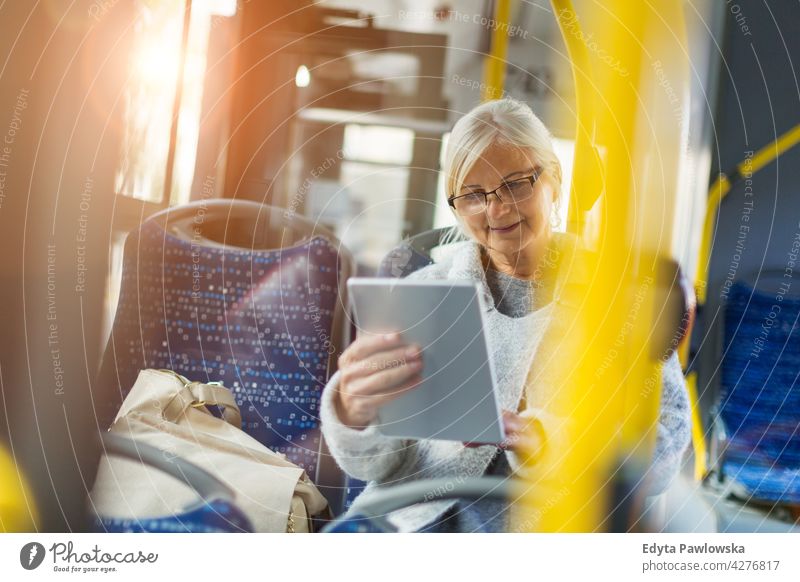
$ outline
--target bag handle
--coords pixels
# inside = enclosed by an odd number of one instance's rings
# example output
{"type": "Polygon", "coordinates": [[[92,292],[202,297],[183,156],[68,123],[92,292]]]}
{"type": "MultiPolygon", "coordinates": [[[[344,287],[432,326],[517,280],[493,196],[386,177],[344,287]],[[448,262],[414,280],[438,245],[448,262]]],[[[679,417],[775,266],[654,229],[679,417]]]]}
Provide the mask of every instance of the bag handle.
{"type": "Polygon", "coordinates": [[[237,428],[241,428],[241,414],[232,393],[221,382],[214,382],[204,383],[196,381],[190,381],[183,376],[171,370],[162,369],[161,372],[170,374],[180,381],[183,386],[182,390],[178,391],[164,409],[163,414],[164,418],[171,420],[176,418],[190,408],[196,408],[205,409],[207,405],[215,405],[223,408],[223,419],[230,424],[237,428]]]}
{"type": "Polygon", "coordinates": [[[232,393],[225,386],[219,382],[212,382],[206,383],[196,382],[192,382],[184,387],[191,393],[195,400],[191,406],[197,408],[204,407],[208,404],[219,406],[223,409],[223,418],[230,424],[237,428],[241,428],[241,414],[232,393]]]}

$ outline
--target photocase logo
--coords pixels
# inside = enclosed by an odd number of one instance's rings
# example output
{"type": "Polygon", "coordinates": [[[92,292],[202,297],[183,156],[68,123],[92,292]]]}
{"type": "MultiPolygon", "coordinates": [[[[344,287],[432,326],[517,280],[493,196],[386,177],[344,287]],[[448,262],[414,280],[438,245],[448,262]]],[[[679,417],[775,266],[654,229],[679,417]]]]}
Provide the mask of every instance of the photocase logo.
{"type": "Polygon", "coordinates": [[[23,546],[20,552],[20,562],[23,568],[27,570],[33,570],[40,566],[44,559],[46,552],[44,546],[37,542],[30,542],[23,546]]]}

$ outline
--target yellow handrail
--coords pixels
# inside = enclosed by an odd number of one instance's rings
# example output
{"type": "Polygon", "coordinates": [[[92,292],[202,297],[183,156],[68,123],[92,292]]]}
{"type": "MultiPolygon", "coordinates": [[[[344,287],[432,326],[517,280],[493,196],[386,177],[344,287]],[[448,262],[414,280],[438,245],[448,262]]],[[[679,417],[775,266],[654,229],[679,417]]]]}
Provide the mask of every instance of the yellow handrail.
{"type": "Polygon", "coordinates": [[[705,304],[707,296],[707,274],[712,246],[712,241],[717,211],[722,201],[730,190],[733,184],[746,174],[754,174],[777,158],[789,149],[800,143],[800,123],[769,144],[758,150],[753,156],[740,162],[735,168],[730,177],[724,173],[720,174],[711,187],[709,191],[702,238],[697,265],[695,280],[698,304],[705,304]]]}
{"type": "MultiPolygon", "coordinates": [[[[524,494],[519,529],[548,532],[561,531],[588,532],[607,529],[616,467],[631,460],[640,469],[650,462],[656,437],[660,404],[661,366],[651,346],[659,316],[656,301],[659,275],[658,260],[670,256],[678,172],[674,171],[681,159],[684,119],[674,120],[672,97],[683,94],[689,79],[684,35],[675,33],[674,25],[683,23],[681,0],[663,0],[656,8],[623,0],[587,5],[586,22],[593,24],[592,59],[603,49],[604,63],[595,58],[591,88],[597,137],[604,150],[604,173],[593,174],[576,193],[580,203],[602,192],[596,249],[565,258],[561,266],[566,273],[565,293],[557,300],[554,324],[547,332],[525,388],[528,401],[563,420],[550,452],[541,458],[529,491],[524,494]],[[667,95],[660,88],[654,62],[671,77],[675,93],[667,95]],[[617,68],[605,67],[611,59],[617,68]]],[[[569,4],[553,0],[557,11],[569,4]]],[[[576,165],[576,177],[585,169],[576,165]]]]}
{"type": "Polygon", "coordinates": [[[510,18],[511,0],[498,0],[495,5],[494,19],[490,53],[484,60],[484,78],[482,96],[483,102],[503,97],[509,37],[508,32],[508,25],[510,18]]]}
{"type": "Polygon", "coordinates": [[[579,234],[584,226],[584,217],[599,197],[602,184],[602,164],[595,143],[595,111],[594,104],[596,88],[592,79],[590,58],[587,47],[583,40],[585,36],[571,0],[551,0],[558,25],[565,43],[570,61],[575,91],[577,118],[572,181],[569,201],[567,225],[568,233],[579,234]]]}
{"type": "MultiPolygon", "coordinates": [[[[717,212],[722,202],[734,184],[744,177],[751,176],[773,161],[789,149],[800,143],[800,123],[760,149],[754,155],[740,162],[730,174],[720,173],[709,190],[705,217],[695,277],[695,285],[698,307],[706,303],[708,291],[707,273],[710,263],[717,212]]],[[[694,371],[687,377],[692,407],[692,437],[695,461],[695,480],[702,480],[708,472],[707,451],[704,429],[699,409],[699,396],[697,390],[697,375],[694,371]]],[[[686,340],[682,346],[680,352],[680,359],[684,367],[688,365],[690,341],[686,340]]]]}
{"type": "Polygon", "coordinates": [[[699,397],[697,389],[697,372],[692,372],[687,375],[686,381],[691,407],[692,429],[692,440],[694,455],[694,477],[696,481],[701,481],[707,473],[707,450],[703,425],[699,405],[699,397]]]}

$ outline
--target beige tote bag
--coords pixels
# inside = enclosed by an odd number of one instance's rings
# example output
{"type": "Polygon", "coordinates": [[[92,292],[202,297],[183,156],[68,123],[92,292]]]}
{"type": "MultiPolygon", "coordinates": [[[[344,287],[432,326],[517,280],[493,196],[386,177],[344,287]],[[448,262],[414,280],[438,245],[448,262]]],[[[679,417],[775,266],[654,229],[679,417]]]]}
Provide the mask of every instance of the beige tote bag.
{"type": "MultiPolygon", "coordinates": [[[[283,455],[273,452],[241,430],[240,412],[230,391],[220,384],[192,382],[172,371],[144,369],[140,373],[109,431],[161,449],[168,458],[179,457],[198,465],[224,482],[236,493],[236,504],[249,518],[256,532],[307,532],[311,530],[309,517],[326,511],[327,502],[302,469],[292,463],[283,455]],[[205,405],[216,405],[222,409],[224,420],[212,415],[205,405]]],[[[161,472],[137,462],[105,455],[101,460],[90,500],[99,515],[140,518],[174,515],[196,500],[196,493],[184,484],[161,472]]]]}

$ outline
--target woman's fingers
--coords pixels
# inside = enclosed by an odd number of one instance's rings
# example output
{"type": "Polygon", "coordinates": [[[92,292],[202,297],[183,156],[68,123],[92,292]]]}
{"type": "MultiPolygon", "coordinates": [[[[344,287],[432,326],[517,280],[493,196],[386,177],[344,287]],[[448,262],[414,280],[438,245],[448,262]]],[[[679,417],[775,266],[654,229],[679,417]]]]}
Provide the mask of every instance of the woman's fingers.
{"type": "Polygon", "coordinates": [[[516,413],[509,411],[503,411],[503,419],[506,435],[506,439],[501,448],[517,451],[525,449],[530,450],[535,450],[542,446],[544,433],[539,420],[534,417],[523,417],[516,413]],[[536,430],[537,423],[540,430],[536,430]]]}
{"type": "Polygon", "coordinates": [[[344,405],[344,415],[340,414],[341,421],[351,426],[362,428],[366,426],[376,417],[378,408],[396,398],[407,391],[416,388],[421,381],[421,375],[413,374],[404,381],[392,387],[388,390],[379,391],[371,390],[371,386],[363,386],[359,389],[349,391],[347,395],[341,394],[340,402],[344,405]]]}
{"type": "Polygon", "coordinates": [[[395,333],[380,335],[369,335],[359,336],[342,354],[339,359],[339,366],[343,367],[356,362],[363,360],[376,353],[402,346],[401,334],[395,333]]]}
{"type": "Polygon", "coordinates": [[[395,399],[409,391],[418,387],[421,381],[421,377],[417,375],[412,375],[390,389],[389,390],[373,392],[358,392],[354,394],[355,399],[362,400],[364,404],[368,404],[371,408],[375,409],[395,399]]]}
{"type": "Polygon", "coordinates": [[[419,382],[422,369],[422,361],[419,346],[404,344],[397,332],[380,336],[361,336],[339,357],[340,380],[336,406],[343,421],[352,426],[367,426],[377,413],[377,407],[397,397],[406,390],[416,386],[419,382]]]}
{"type": "Polygon", "coordinates": [[[418,346],[414,345],[402,345],[402,346],[392,349],[374,353],[366,358],[346,365],[342,370],[342,376],[346,382],[351,382],[358,378],[361,378],[387,370],[399,367],[405,364],[410,364],[414,363],[421,358],[421,353],[418,346]]]}
{"type": "Polygon", "coordinates": [[[518,432],[524,430],[525,424],[525,420],[520,415],[504,409],[503,414],[503,421],[506,432],[518,432]]]}
{"type": "Polygon", "coordinates": [[[514,433],[508,433],[505,440],[501,445],[501,449],[509,449],[513,451],[518,452],[525,450],[532,451],[539,447],[541,443],[538,437],[533,436],[526,432],[516,432],[514,433]]]}
{"type": "Polygon", "coordinates": [[[415,376],[418,376],[422,370],[422,362],[420,358],[391,368],[383,369],[363,377],[359,377],[352,380],[349,384],[349,391],[354,394],[364,395],[391,394],[395,393],[400,385],[405,383],[415,376]]]}

